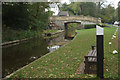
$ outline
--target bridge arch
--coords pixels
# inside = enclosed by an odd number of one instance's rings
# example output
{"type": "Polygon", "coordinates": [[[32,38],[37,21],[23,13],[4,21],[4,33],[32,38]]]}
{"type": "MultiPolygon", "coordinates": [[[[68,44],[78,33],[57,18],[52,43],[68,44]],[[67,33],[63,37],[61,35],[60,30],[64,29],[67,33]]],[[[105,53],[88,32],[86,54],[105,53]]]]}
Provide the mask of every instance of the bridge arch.
{"type": "Polygon", "coordinates": [[[82,24],[81,23],[81,21],[64,21],[64,26],[66,31],[67,29],[67,24],[74,23],[82,24]]]}

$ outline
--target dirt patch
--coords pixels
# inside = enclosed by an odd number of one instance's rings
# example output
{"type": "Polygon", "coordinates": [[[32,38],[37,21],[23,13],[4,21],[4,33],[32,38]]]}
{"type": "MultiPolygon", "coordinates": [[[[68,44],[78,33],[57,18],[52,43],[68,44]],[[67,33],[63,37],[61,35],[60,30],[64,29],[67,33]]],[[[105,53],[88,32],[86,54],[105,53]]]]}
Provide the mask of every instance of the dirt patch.
{"type": "Polygon", "coordinates": [[[80,65],[76,72],[76,74],[79,74],[84,73],[85,66],[84,59],[83,61],[80,65]]]}

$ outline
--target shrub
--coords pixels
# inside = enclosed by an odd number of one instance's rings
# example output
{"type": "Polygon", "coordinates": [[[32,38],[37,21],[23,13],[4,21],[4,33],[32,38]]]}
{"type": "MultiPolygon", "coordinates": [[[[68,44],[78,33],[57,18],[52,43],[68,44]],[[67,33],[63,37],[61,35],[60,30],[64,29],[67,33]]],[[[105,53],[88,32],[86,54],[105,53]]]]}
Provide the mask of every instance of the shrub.
{"type": "Polygon", "coordinates": [[[113,25],[104,23],[103,23],[98,24],[102,27],[113,27],[113,25]]]}
{"type": "Polygon", "coordinates": [[[96,24],[86,24],[85,26],[84,24],[84,29],[96,28],[96,24]]]}
{"type": "Polygon", "coordinates": [[[2,42],[10,41],[23,39],[26,38],[39,37],[41,36],[42,32],[43,31],[37,30],[38,31],[28,30],[14,30],[9,28],[5,28],[4,30],[3,28],[2,35],[2,42]]]}

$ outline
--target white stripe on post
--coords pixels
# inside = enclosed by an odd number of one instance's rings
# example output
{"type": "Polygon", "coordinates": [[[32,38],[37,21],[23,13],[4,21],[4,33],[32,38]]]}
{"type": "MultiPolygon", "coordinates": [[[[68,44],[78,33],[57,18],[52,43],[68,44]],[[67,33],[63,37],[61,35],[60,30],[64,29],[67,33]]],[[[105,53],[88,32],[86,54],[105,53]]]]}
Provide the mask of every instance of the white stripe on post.
{"type": "Polygon", "coordinates": [[[99,27],[101,26],[96,25],[96,29],[97,29],[96,31],[96,35],[104,35],[104,31],[103,28],[99,27]]]}

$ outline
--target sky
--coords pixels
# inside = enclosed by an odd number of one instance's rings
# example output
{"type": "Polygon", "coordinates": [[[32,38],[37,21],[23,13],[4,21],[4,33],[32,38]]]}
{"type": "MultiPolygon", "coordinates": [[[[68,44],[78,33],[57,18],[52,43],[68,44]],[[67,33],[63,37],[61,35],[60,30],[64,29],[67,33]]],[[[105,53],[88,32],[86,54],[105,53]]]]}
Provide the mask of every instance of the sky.
{"type": "Polygon", "coordinates": [[[118,4],[118,3],[120,0],[107,0],[108,5],[109,3],[113,3],[114,7],[117,8],[118,4]]]}
{"type": "MultiPolygon", "coordinates": [[[[120,0],[106,0],[106,4],[112,3],[115,8],[117,8],[118,4],[118,3],[120,0]]],[[[62,3],[66,3],[65,2],[68,4],[71,2],[68,0],[61,0],[62,3]]]]}

